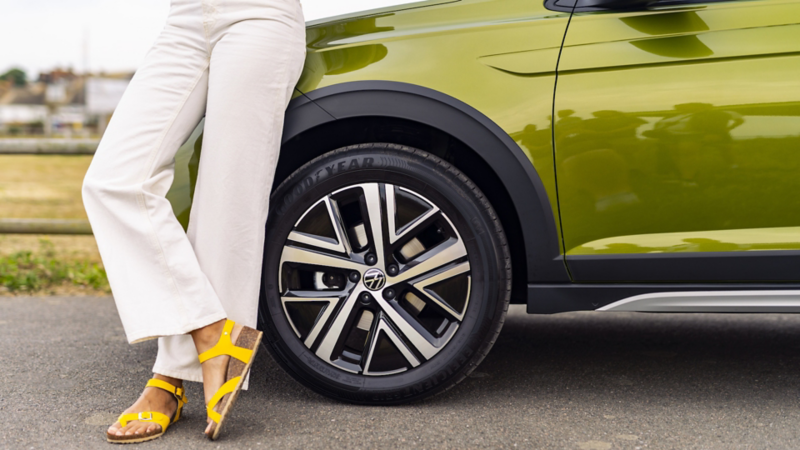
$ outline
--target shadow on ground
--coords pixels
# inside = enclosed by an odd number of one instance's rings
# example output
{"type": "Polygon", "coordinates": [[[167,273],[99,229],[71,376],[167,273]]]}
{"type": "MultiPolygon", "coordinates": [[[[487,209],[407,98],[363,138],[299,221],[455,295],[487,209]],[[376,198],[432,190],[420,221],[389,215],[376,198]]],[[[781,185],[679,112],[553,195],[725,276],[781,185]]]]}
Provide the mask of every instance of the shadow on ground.
{"type": "MultiPolygon", "coordinates": [[[[264,350],[254,365],[249,392],[242,394],[221,441],[211,444],[202,437],[204,414],[201,385],[190,384],[186,417],[160,439],[138,446],[142,448],[463,448],[506,447],[583,449],[646,448],[798,448],[800,409],[800,315],[704,315],[609,313],[574,313],[551,316],[530,316],[514,307],[496,345],[475,373],[456,388],[426,401],[398,407],[366,407],[338,403],[313,393],[286,375],[264,350]]],[[[154,341],[130,347],[125,341],[113,303],[109,298],[0,298],[0,410],[6,422],[0,430],[0,446],[11,448],[109,448],[103,437],[104,428],[135,399],[149,376],[156,349],[154,341]]]]}

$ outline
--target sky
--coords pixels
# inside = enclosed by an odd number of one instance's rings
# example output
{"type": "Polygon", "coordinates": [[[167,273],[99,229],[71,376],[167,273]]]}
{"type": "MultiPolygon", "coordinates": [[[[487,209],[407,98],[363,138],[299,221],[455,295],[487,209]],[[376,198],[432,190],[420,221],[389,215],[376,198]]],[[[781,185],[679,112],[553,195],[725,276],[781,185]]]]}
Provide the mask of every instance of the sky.
{"type": "MultiPolygon", "coordinates": [[[[118,72],[135,70],[162,28],[169,9],[170,0],[0,0],[0,74],[13,67],[19,67],[28,72],[30,78],[36,78],[39,72],[57,67],[68,68],[83,72],[87,66],[93,72],[118,72]]],[[[352,12],[411,2],[416,0],[301,0],[306,21],[352,12]]]]}

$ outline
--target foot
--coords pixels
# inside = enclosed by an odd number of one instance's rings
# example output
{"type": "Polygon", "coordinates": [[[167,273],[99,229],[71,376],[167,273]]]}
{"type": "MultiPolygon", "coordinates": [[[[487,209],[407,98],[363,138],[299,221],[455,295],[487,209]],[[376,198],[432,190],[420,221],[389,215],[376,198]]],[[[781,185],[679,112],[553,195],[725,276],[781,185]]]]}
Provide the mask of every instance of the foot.
{"type": "MultiPolygon", "coordinates": [[[[123,414],[144,412],[149,411],[155,411],[164,414],[168,417],[172,417],[175,413],[178,406],[178,402],[173,395],[161,389],[154,387],[146,387],[141,395],[132,406],[125,410],[123,414]]],[[[123,428],[119,422],[115,422],[106,432],[110,435],[116,436],[147,435],[156,433],[161,431],[161,425],[151,422],[141,422],[136,420],[130,422],[123,428]]],[[[182,388],[182,380],[156,374],[154,378],[165,381],[177,387],[182,388]]]]}
{"type": "MultiPolygon", "coordinates": [[[[231,357],[227,355],[222,355],[210,359],[202,363],[203,382],[205,399],[206,406],[213,396],[226,381],[228,363],[231,357]]],[[[218,341],[223,331],[225,319],[200,329],[196,330],[191,333],[195,343],[199,355],[200,354],[212,348],[218,341]]],[[[231,340],[235,345],[243,326],[236,322],[231,333],[231,340]]],[[[207,420],[207,427],[204,432],[207,434],[212,430],[212,421],[209,417],[207,420]]],[[[220,412],[222,401],[217,406],[216,410],[220,412]]]]}

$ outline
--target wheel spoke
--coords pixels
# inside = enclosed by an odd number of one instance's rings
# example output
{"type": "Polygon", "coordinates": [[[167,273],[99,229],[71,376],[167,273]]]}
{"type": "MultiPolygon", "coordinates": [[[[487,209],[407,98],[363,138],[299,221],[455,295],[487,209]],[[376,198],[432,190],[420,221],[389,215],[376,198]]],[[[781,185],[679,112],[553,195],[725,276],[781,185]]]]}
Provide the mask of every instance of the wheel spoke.
{"type": "Polygon", "coordinates": [[[410,280],[416,277],[455,261],[467,255],[466,248],[460,239],[455,238],[451,238],[444,242],[424,253],[418,258],[409,263],[409,267],[394,277],[388,275],[388,284],[395,284],[410,280]]]}
{"type": "Polygon", "coordinates": [[[330,255],[317,251],[288,245],[284,247],[282,257],[280,263],[282,268],[284,263],[295,263],[313,266],[318,266],[342,269],[357,270],[363,269],[365,265],[352,260],[330,255]]]}
{"type": "MultiPolygon", "coordinates": [[[[463,311],[456,311],[453,307],[446,303],[441,301],[435,293],[432,293],[426,288],[430,286],[453,277],[469,272],[471,266],[467,260],[463,262],[452,266],[443,268],[434,272],[428,276],[417,281],[411,284],[415,288],[427,298],[435,303],[451,314],[459,321],[463,320],[463,311]]],[[[464,306],[465,311],[468,304],[466,301],[464,306]]],[[[467,291],[467,300],[469,297],[469,291],[467,291]]]]}
{"type": "MultiPolygon", "coordinates": [[[[341,292],[333,292],[328,296],[319,296],[325,292],[313,291],[289,291],[286,296],[282,296],[281,300],[285,313],[288,317],[288,313],[286,306],[286,302],[324,302],[328,303],[321,315],[317,320],[303,343],[309,348],[313,345],[320,332],[324,327],[331,315],[342,298],[341,292]]],[[[300,337],[300,333],[290,321],[291,325],[298,337],[300,337]]]]}
{"type": "Polygon", "coordinates": [[[396,223],[396,210],[395,185],[385,185],[386,199],[387,223],[388,227],[389,243],[393,244],[402,237],[410,233],[424,223],[430,218],[439,212],[439,208],[429,203],[432,207],[425,213],[406,226],[401,233],[397,234],[396,223]]]}
{"type": "Polygon", "coordinates": [[[344,327],[348,320],[360,294],[367,289],[360,285],[353,290],[345,300],[343,304],[330,327],[325,331],[325,335],[315,354],[327,362],[331,362],[331,356],[337,343],[344,333],[344,327]]]}
{"type": "Polygon", "coordinates": [[[349,255],[351,252],[351,248],[347,239],[340,213],[336,204],[328,195],[310,207],[298,220],[295,226],[299,225],[310,211],[312,211],[319,203],[324,203],[332,226],[336,237],[336,242],[332,242],[332,239],[312,235],[292,230],[288,236],[288,240],[349,255]]]}
{"type": "Polygon", "coordinates": [[[400,331],[410,342],[422,356],[428,359],[432,358],[439,350],[425,337],[402,315],[385,300],[380,296],[374,296],[375,299],[384,312],[400,331]]]}
{"type": "Polygon", "coordinates": [[[334,298],[340,298],[349,295],[349,291],[343,290],[297,290],[289,289],[284,293],[282,298],[289,300],[300,301],[311,301],[317,299],[323,298],[327,300],[334,298]]]}
{"type": "Polygon", "coordinates": [[[406,369],[401,369],[386,373],[382,372],[376,373],[370,373],[369,369],[377,344],[380,333],[384,332],[403,356],[412,368],[420,365],[420,362],[388,323],[385,315],[381,313],[378,323],[371,337],[363,373],[366,375],[385,375],[397,373],[404,371],[406,369]]]}
{"type": "Polygon", "coordinates": [[[380,186],[375,183],[361,185],[364,193],[366,207],[369,220],[371,239],[377,259],[376,266],[381,267],[384,265],[384,243],[383,241],[381,205],[380,186]]]}

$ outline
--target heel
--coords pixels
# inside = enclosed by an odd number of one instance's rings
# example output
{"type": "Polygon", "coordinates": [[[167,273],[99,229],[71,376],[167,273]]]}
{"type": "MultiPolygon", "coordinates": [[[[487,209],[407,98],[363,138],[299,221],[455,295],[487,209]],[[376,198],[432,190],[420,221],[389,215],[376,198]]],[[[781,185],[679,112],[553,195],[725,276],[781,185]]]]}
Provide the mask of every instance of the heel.
{"type": "Polygon", "coordinates": [[[214,440],[218,437],[224,422],[241,389],[244,380],[253,363],[255,351],[260,343],[263,333],[250,327],[243,327],[237,338],[236,345],[232,344],[231,337],[235,322],[227,320],[223,328],[223,332],[215,346],[198,356],[201,363],[218,356],[226,355],[231,356],[227,369],[225,382],[212,397],[207,406],[207,415],[213,422],[211,429],[206,435],[209,439],[214,440]],[[218,413],[215,408],[219,404],[222,410],[218,413]]]}

